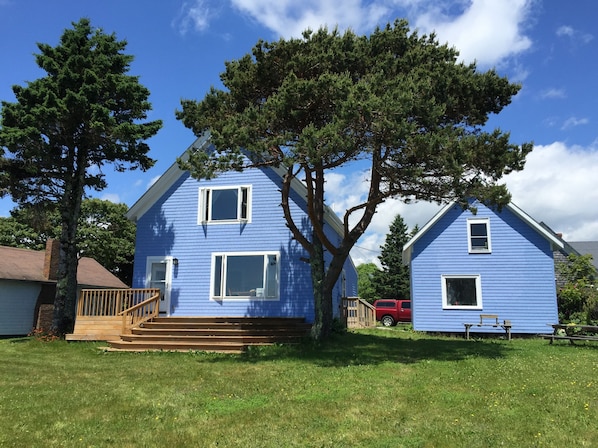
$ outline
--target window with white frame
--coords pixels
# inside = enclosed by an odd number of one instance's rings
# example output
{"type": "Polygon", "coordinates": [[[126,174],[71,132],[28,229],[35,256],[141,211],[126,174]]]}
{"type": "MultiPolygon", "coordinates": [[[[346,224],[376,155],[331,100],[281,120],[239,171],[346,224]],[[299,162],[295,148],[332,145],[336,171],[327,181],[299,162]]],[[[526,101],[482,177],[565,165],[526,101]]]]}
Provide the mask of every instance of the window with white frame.
{"type": "Polygon", "coordinates": [[[279,253],[222,253],[212,255],[211,296],[215,300],[230,299],[251,299],[274,300],[279,299],[279,253]]]}
{"type": "Polygon", "coordinates": [[[441,275],[442,287],[443,308],[482,309],[481,279],[480,275],[441,275]]]}
{"type": "Polygon", "coordinates": [[[490,253],[491,251],[490,224],[488,219],[483,218],[481,219],[467,219],[468,240],[469,252],[472,253],[490,253]]]}
{"type": "Polygon", "coordinates": [[[201,223],[230,223],[246,221],[250,221],[251,213],[251,186],[236,186],[234,187],[223,187],[201,188],[199,192],[199,217],[198,221],[201,223]]]}

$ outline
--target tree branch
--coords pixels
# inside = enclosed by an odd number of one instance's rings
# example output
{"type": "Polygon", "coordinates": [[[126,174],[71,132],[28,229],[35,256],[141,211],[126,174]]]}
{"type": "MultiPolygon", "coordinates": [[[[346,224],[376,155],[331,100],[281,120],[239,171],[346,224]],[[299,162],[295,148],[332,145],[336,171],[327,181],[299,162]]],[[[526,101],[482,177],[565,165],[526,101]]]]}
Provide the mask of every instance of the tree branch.
{"type": "Polygon", "coordinates": [[[298,228],[293,220],[290,208],[289,201],[292,180],[295,176],[292,171],[292,167],[287,167],[287,173],[283,176],[281,193],[282,199],[281,205],[282,207],[287,226],[290,230],[293,236],[310,255],[313,255],[313,247],[311,243],[298,228]]]}

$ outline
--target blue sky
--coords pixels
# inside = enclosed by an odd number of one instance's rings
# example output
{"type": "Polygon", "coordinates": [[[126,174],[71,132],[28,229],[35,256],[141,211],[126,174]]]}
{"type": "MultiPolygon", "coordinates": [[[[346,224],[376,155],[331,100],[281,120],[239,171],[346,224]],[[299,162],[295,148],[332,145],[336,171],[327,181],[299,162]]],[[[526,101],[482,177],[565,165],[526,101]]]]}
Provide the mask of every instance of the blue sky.
{"type": "MultiPolygon", "coordinates": [[[[594,0],[425,0],[252,0],[101,0],[0,0],[0,100],[14,101],[11,86],[44,76],[33,60],[37,42],[56,45],[62,32],[84,16],[90,18],[93,25],[128,41],[127,52],[135,57],[131,70],[150,91],[153,108],[149,118],[164,120],[164,128],[150,142],[152,156],[158,163],[148,172],[113,173],[107,168],[108,188],[95,196],[131,206],[194,140],[194,135],[173,117],[181,99],[202,99],[211,85],[219,87],[219,75],[223,70],[225,61],[237,58],[249,52],[258,39],[273,40],[283,37],[296,37],[307,27],[314,29],[324,25],[366,34],[379,25],[404,17],[421,32],[435,31],[441,42],[447,42],[460,50],[462,59],[468,62],[476,60],[480,69],[496,68],[497,72],[523,84],[521,91],[501,114],[491,119],[490,126],[511,131],[513,142],[533,141],[536,145],[523,171],[508,176],[505,180],[513,195],[513,201],[538,221],[544,221],[571,241],[598,240],[598,30],[595,23],[598,13],[598,3],[594,0]]],[[[400,212],[409,226],[425,224],[438,208],[435,204],[420,203],[407,206],[398,200],[390,200],[381,206],[369,230],[352,253],[356,264],[375,259],[394,216],[400,212]]],[[[366,185],[359,180],[368,173],[342,171],[333,173],[329,179],[329,204],[341,213],[364,194],[366,185]],[[363,185],[363,191],[354,185],[363,185]]],[[[3,199],[0,203],[0,216],[7,216],[13,204],[3,199]]]]}

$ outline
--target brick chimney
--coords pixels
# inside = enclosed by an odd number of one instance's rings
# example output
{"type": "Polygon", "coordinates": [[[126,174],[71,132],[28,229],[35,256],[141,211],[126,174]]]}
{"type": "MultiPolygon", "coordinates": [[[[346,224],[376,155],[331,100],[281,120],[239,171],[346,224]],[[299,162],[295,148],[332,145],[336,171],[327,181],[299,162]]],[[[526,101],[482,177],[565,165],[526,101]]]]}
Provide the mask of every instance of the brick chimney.
{"type": "Polygon", "coordinates": [[[50,280],[56,280],[58,271],[60,251],[60,241],[55,239],[48,239],[46,244],[43,275],[45,279],[50,280]]]}

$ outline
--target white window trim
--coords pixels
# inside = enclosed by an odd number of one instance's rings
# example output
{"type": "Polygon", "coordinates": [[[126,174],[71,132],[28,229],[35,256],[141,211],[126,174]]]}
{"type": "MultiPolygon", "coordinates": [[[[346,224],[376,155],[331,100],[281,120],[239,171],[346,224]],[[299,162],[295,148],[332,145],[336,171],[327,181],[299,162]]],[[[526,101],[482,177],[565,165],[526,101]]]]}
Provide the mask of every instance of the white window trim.
{"type": "MultiPolygon", "coordinates": [[[[267,251],[265,252],[222,252],[212,253],[211,259],[210,280],[210,300],[219,302],[226,301],[280,301],[280,269],[281,263],[280,252],[274,251],[267,251]],[[224,295],[218,296],[214,296],[215,263],[216,257],[221,256],[225,257],[222,264],[221,287],[221,291],[225,291],[225,287],[226,283],[225,279],[226,265],[226,257],[233,256],[258,256],[260,255],[266,257],[271,256],[275,256],[277,261],[276,272],[276,286],[277,288],[275,297],[243,296],[228,296],[224,295]]],[[[264,270],[268,269],[266,261],[264,265],[264,270]]]]}
{"type": "Polygon", "coordinates": [[[252,189],[251,185],[233,185],[231,186],[225,186],[203,187],[199,187],[198,204],[198,225],[210,224],[208,225],[221,224],[250,223],[252,215],[252,189]],[[246,218],[233,219],[229,220],[211,220],[211,216],[212,212],[211,207],[211,203],[207,199],[207,191],[226,190],[233,190],[238,189],[237,216],[241,216],[242,202],[242,190],[247,189],[247,214],[246,218]]]}
{"type": "Polygon", "coordinates": [[[452,309],[473,310],[479,310],[483,309],[482,297],[481,276],[480,274],[445,274],[441,276],[441,280],[442,302],[443,309],[452,309]],[[450,305],[448,302],[448,297],[446,283],[446,279],[450,279],[453,278],[471,278],[475,279],[477,306],[461,305],[450,305]]]}
{"type": "Polygon", "coordinates": [[[492,252],[491,237],[490,220],[487,218],[478,218],[476,219],[467,219],[467,227],[468,249],[469,253],[474,254],[483,254],[492,252]],[[486,224],[486,229],[487,235],[488,247],[484,249],[473,249],[471,242],[472,242],[471,227],[472,224],[486,224]]]}

